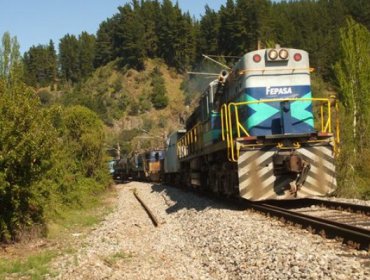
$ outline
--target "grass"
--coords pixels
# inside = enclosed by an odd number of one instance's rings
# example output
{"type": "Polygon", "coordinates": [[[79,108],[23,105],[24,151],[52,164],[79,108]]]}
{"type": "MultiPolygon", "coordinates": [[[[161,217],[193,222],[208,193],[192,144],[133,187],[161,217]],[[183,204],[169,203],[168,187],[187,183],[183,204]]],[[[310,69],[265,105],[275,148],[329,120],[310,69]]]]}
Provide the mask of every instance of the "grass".
{"type": "MultiPolygon", "coordinates": [[[[0,280],[5,279],[44,279],[46,275],[55,275],[50,268],[50,264],[54,258],[62,254],[73,254],[82,246],[86,246],[83,242],[79,235],[83,236],[87,233],[97,224],[103,220],[105,216],[112,212],[114,203],[113,202],[116,198],[116,191],[107,191],[87,203],[83,208],[75,209],[64,209],[56,216],[48,222],[48,234],[45,241],[46,246],[34,249],[29,243],[21,244],[8,249],[10,253],[2,253],[0,259],[0,280]]],[[[118,259],[127,258],[128,254],[118,253],[108,259],[113,265],[118,259]]]]}
{"type": "Polygon", "coordinates": [[[111,201],[115,195],[115,192],[111,191],[108,191],[91,200],[82,207],[73,209],[64,209],[57,214],[48,224],[48,239],[58,239],[67,234],[68,235],[72,232],[76,233],[76,231],[80,233],[90,229],[95,225],[101,222],[104,218],[106,216],[113,211],[113,207],[111,205],[111,201]]]}
{"type": "Polygon", "coordinates": [[[10,276],[15,279],[22,277],[26,277],[35,280],[44,278],[44,276],[50,273],[49,268],[49,264],[53,258],[57,256],[57,252],[53,250],[49,250],[42,252],[38,253],[29,256],[25,259],[0,259],[0,279],[5,279],[10,276]]]}

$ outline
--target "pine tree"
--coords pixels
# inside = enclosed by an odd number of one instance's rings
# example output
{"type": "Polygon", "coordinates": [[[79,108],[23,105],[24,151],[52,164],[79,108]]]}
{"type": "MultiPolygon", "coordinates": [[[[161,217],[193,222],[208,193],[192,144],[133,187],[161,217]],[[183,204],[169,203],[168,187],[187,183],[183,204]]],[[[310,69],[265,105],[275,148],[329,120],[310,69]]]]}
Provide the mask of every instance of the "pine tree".
{"type": "Polygon", "coordinates": [[[95,36],[91,35],[86,32],[82,32],[79,36],[79,61],[80,67],[79,65],[81,77],[84,78],[91,74],[94,70],[95,47],[95,36]]]}
{"type": "Polygon", "coordinates": [[[200,21],[200,31],[198,37],[197,43],[198,45],[197,49],[198,53],[198,58],[200,54],[211,54],[215,55],[219,53],[218,44],[218,39],[217,35],[219,32],[220,27],[220,23],[218,14],[207,5],[205,7],[205,13],[202,17],[200,21]]]}
{"type": "Polygon", "coordinates": [[[219,12],[220,22],[220,27],[218,35],[219,48],[224,55],[236,55],[235,50],[235,44],[234,40],[236,31],[235,29],[236,25],[236,18],[235,5],[233,0],[227,0],[226,7],[222,5],[219,12]]]}
{"type": "Polygon", "coordinates": [[[139,9],[139,5],[137,1],[133,1],[133,8],[128,3],[123,7],[119,7],[120,13],[120,19],[119,24],[117,28],[115,36],[115,40],[116,50],[118,57],[122,58],[124,63],[139,70],[144,69],[145,49],[145,43],[144,38],[145,32],[145,28],[142,21],[140,17],[139,9]]]}
{"type": "Polygon", "coordinates": [[[71,35],[67,34],[60,40],[59,49],[59,62],[60,66],[61,76],[63,80],[68,81],[75,83],[79,81],[81,77],[80,69],[79,56],[79,42],[75,35],[71,35]]]}
{"type": "Polygon", "coordinates": [[[145,31],[144,34],[144,38],[146,50],[146,56],[153,58],[158,56],[159,40],[157,32],[158,18],[159,13],[160,15],[160,5],[158,1],[148,1],[142,0],[141,3],[140,13],[140,17],[143,23],[145,31]]]}
{"type": "Polygon", "coordinates": [[[169,65],[174,66],[175,49],[173,48],[175,47],[173,43],[176,42],[175,27],[177,19],[176,11],[171,1],[172,0],[164,0],[161,6],[161,10],[158,16],[158,27],[157,32],[159,39],[159,56],[163,58],[169,65]]]}
{"type": "Polygon", "coordinates": [[[51,40],[50,39],[49,44],[47,49],[48,51],[48,69],[49,67],[48,74],[48,78],[49,84],[53,84],[56,80],[57,76],[57,56],[56,51],[54,46],[54,42],[51,40]]]}
{"type": "Polygon", "coordinates": [[[23,59],[25,70],[25,81],[27,84],[37,88],[40,87],[44,87],[52,84],[55,82],[57,73],[57,60],[55,51],[54,46],[52,41],[50,41],[49,45],[45,46],[41,45],[36,46],[32,46],[24,55],[23,59]]]}
{"type": "Polygon", "coordinates": [[[94,63],[95,68],[102,66],[113,60],[115,57],[114,51],[114,47],[113,34],[116,28],[117,16],[106,20],[101,23],[97,32],[96,45],[96,50],[95,54],[94,63]]]}

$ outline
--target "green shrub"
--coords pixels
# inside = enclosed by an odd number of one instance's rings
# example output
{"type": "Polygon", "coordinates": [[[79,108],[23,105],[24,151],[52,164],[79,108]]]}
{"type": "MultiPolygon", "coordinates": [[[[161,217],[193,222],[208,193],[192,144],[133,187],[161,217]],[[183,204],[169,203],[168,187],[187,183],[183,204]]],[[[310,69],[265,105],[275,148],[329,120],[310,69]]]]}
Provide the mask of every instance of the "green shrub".
{"type": "Polygon", "coordinates": [[[151,86],[152,84],[152,91],[150,95],[151,101],[155,109],[162,109],[166,107],[167,107],[169,101],[167,95],[167,91],[165,85],[164,79],[158,67],[154,67],[152,74],[151,72],[152,81],[151,86]]]}
{"type": "Polygon", "coordinates": [[[53,147],[55,146],[57,133],[53,127],[50,116],[47,112],[41,108],[38,97],[20,83],[15,85],[0,87],[0,195],[0,238],[4,241],[17,238],[17,232],[21,229],[29,226],[35,223],[43,223],[43,206],[49,194],[47,187],[42,183],[44,176],[52,167],[53,147]]]}

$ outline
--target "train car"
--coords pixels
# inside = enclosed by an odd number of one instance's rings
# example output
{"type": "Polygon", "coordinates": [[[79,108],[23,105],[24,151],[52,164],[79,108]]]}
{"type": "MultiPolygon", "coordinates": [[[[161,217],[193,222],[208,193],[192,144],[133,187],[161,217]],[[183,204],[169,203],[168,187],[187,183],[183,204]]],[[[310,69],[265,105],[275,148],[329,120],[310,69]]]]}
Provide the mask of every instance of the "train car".
{"type": "Polygon", "coordinates": [[[181,168],[180,161],[178,157],[177,148],[177,141],[185,135],[186,131],[185,129],[181,129],[171,133],[167,139],[165,154],[163,165],[163,174],[162,181],[163,181],[172,185],[180,185],[181,179],[180,181],[181,175],[181,168]]]}
{"type": "Polygon", "coordinates": [[[129,178],[133,180],[143,180],[147,177],[145,177],[144,164],[144,154],[140,153],[133,153],[128,159],[128,168],[129,178]]]}
{"type": "Polygon", "coordinates": [[[159,182],[161,179],[161,169],[162,163],[164,159],[164,150],[152,150],[144,153],[143,157],[144,159],[144,172],[145,176],[144,180],[154,182],[159,182]]]}
{"type": "Polygon", "coordinates": [[[119,181],[125,181],[129,179],[129,172],[128,159],[127,157],[123,157],[119,159],[114,161],[113,168],[113,173],[112,175],[114,180],[119,181]]]}
{"type": "Polygon", "coordinates": [[[183,184],[206,189],[226,195],[235,195],[254,201],[272,199],[292,199],[326,195],[332,192],[336,187],[334,159],[337,151],[338,129],[334,120],[337,107],[334,98],[313,98],[311,90],[309,56],[305,50],[275,47],[276,48],[262,49],[246,53],[235,65],[230,72],[222,71],[218,79],[211,82],[201,97],[199,105],[186,122],[186,134],[177,141],[177,153],[180,161],[183,184]]]}

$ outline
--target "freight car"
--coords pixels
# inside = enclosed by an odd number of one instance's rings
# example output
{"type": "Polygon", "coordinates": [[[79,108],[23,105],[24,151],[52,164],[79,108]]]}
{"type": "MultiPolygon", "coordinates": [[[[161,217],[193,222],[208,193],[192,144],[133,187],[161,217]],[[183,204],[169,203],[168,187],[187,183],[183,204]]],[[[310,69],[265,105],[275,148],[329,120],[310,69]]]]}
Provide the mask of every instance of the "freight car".
{"type": "Polygon", "coordinates": [[[307,51],[276,46],[275,48],[262,49],[246,53],[236,64],[229,73],[223,70],[218,79],[212,81],[202,95],[198,106],[186,122],[186,134],[177,140],[176,153],[180,165],[177,179],[184,185],[206,189],[220,194],[238,196],[254,201],[270,199],[291,199],[330,194],[336,187],[334,160],[337,149],[339,128],[335,126],[334,116],[337,108],[334,98],[312,98],[310,75],[309,58],[307,51]]]}

